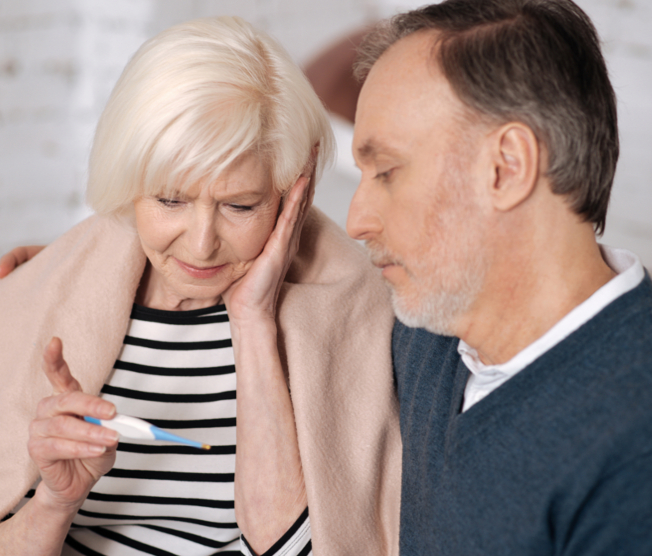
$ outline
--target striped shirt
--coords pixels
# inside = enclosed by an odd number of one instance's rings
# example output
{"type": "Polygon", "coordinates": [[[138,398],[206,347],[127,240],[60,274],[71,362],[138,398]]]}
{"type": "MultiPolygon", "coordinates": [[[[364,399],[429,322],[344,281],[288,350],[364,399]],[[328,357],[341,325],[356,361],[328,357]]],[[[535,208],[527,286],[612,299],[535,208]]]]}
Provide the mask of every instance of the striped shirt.
{"type": "MultiPolygon", "coordinates": [[[[95,485],[74,520],[63,550],[62,556],[96,555],[113,556],[173,555],[200,556],[215,554],[253,556],[253,552],[239,530],[235,520],[234,503],[234,483],[236,440],[236,377],[229,322],[224,305],[191,311],[161,311],[134,305],[124,344],[113,371],[100,396],[114,403],[119,413],[138,417],[174,433],[212,446],[210,451],[152,441],[120,439],[115,466],[95,485]]],[[[308,509],[265,555],[302,556],[312,553],[308,509]]]]}

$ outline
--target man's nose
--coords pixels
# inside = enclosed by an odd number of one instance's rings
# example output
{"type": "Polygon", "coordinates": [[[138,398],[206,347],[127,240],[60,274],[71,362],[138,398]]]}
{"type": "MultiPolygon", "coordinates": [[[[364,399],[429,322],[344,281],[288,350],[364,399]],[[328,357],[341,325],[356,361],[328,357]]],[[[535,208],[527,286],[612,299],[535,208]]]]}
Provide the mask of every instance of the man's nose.
{"type": "Polygon", "coordinates": [[[346,227],[348,235],[354,239],[361,240],[371,239],[382,230],[381,221],[376,207],[374,207],[373,200],[368,187],[362,180],[357,189],[351,202],[347,219],[346,227]]]}
{"type": "Polygon", "coordinates": [[[217,215],[215,211],[207,208],[199,211],[194,215],[189,234],[189,241],[188,248],[192,256],[199,261],[205,261],[211,259],[220,246],[220,239],[219,237],[217,215]]]}

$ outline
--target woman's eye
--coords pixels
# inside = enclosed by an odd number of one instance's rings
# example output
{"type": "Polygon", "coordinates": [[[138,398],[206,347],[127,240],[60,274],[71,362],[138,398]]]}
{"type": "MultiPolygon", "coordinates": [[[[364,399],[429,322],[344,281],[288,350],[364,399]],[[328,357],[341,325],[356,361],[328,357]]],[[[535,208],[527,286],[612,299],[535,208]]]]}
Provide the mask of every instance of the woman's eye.
{"type": "Polygon", "coordinates": [[[177,199],[161,198],[156,198],[157,202],[164,206],[169,207],[174,207],[178,206],[182,203],[181,201],[177,199]]]}
{"type": "Polygon", "coordinates": [[[244,205],[230,204],[230,208],[238,212],[245,212],[253,210],[253,207],[244,205]]]}

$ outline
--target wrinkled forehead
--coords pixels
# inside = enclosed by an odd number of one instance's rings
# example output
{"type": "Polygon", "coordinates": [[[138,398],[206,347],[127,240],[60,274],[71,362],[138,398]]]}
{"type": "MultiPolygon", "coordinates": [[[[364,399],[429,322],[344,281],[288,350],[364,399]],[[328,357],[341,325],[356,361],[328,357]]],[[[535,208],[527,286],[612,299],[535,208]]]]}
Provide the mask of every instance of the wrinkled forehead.
{"type": "Polygon", "coordinates": [[[425,140],[434,133],[441,134],[449,133],[457,120],[465,111],[465,107],[457,97],[446,79],[433,60],[434,37],[432,31],[415,33],[400,40],[389,48],[372,67],[360,93],[356,115],[353,147],[356,158],[362,160],[377,152],[380,146],[389,147],[400,144],[405,148],[417,141],[425,140]]]}
{"type": "Polygon", "coordinates": [[[270,163],[267,158],[254,151],[247,151],[239,156],[218,174],[214,175],[210,174],[200,177],[190,174],[184,178],[180,179],[174,187],[174,191],[192,196],[196,196],[207,190],[214,198],[219,198],[236,195],[257,196],[263,197],[268,195],[274,190],[272,174],[270,170],[270,163]]]}

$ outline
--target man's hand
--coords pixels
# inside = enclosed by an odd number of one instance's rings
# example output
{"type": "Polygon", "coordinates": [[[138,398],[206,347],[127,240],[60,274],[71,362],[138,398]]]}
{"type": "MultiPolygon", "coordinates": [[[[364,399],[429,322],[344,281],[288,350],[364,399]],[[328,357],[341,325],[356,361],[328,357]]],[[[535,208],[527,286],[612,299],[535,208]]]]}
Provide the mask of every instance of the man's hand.
{"type": "Polygon", "coordinates": [[[3,278],[12,272],[15,268],[31,259],[41,251],[46,246],[22,246],[14,248],[12,251],[0,257],[0,279],[3,278]]]}

